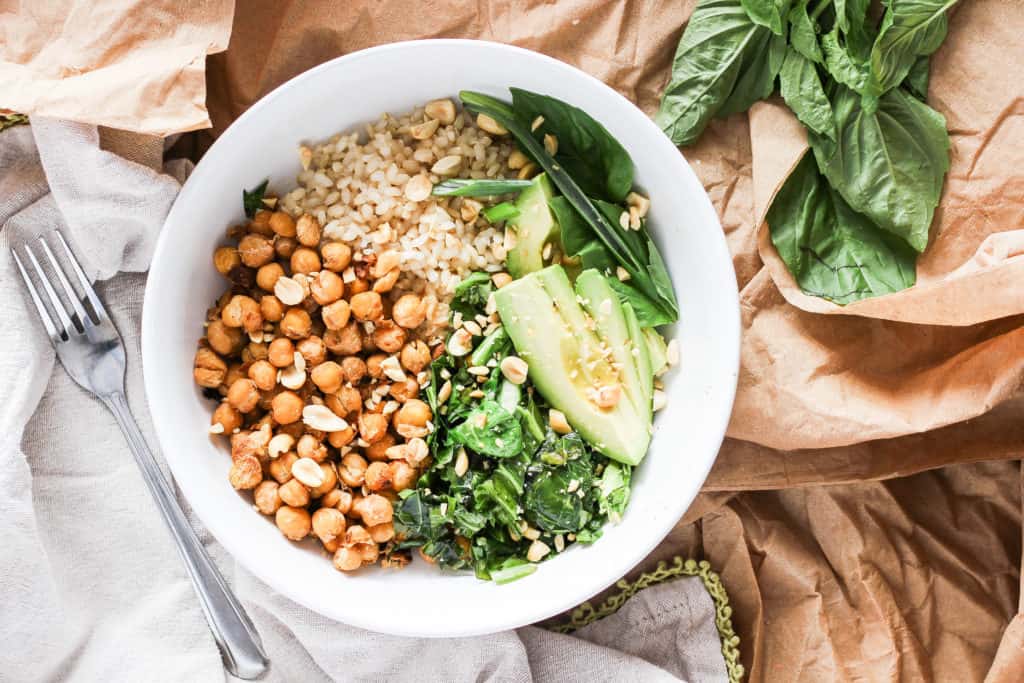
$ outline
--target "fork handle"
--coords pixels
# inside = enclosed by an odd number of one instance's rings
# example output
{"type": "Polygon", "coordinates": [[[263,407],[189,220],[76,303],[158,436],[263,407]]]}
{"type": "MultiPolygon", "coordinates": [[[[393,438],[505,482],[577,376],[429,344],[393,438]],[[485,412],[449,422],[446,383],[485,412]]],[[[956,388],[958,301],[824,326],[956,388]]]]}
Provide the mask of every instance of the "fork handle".
{"type": "Polygon", "coordinates": [[[130,411],[125,395],[121,392],[100,398],[113,414],[126,438],[147,485],[173,537],[187,569],[210,629],[221,652],[225,668],[236,677],[249,680],[259,677],[267,670],[269,663],[254,625],[214,564],[187,521],[130,411]]]}

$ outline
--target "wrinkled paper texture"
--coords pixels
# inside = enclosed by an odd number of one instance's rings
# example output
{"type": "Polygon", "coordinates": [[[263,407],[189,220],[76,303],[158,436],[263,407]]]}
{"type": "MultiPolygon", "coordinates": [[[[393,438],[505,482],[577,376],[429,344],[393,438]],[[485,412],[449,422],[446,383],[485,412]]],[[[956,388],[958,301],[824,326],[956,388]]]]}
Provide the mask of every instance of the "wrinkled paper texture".
{"type": "Polygon", "coordinates": [[[0,106],[23,113],[83,122],[162,136],[209,126],[204,72],[206,55],[226,49],[234,0],[125,0],[115,1],[69,0],[0,0],[0,106]]]}

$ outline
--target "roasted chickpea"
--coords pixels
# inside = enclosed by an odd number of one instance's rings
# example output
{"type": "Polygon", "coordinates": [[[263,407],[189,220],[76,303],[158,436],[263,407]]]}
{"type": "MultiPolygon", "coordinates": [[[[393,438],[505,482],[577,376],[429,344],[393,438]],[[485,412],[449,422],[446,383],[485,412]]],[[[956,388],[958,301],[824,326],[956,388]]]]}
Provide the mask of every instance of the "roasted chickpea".
{"type": "Polygon", "coordinates": [[[367,371],[371,378],[376,379],[381,379],[384,375],[382,365],[383,361],[387,359],[387,355],[378,353],[369,356],[366,360],[367,371]]]}
{"type": "Polygon", "coordinates": [[[313,368],[310,376],[312,380],[323,393],[328,394],[333,394],[340,390],[343,378],[342,366],[333,361],[326,361],[313,368]]]}
{"type": "Polygon", "coordinates": [[[273,212],[265,209],[260,209],[255,214],[253,219],[248,226],[249,231],[270,237],[273,233],[269,223],[270,219],[273,212]]]}
{"type": "Polygon", "coordinates": [[[269,480],[265,480],[256,487],[253,494],[254,503],[261,513],[268,515],[272,515],[281,507],[282,503],[279,493],[279,484],[275,481],[269,480]]]}
{"type": "Polygon", "coordinates": [[[393,539],[395,535],[393,521],[384,523],[368,527],[367,529],[373,541],[377,543],[385,543],[393,539]]]}
{"type": "Polygon", "coordinates": [[[370,462],[364,477],[364,485],[371,491],[379,491],[390,485],[391,481],[391,472],[386,462],[370,462]]]}
{"type": "Polygon", "coordinates": [[[220,320],[215,320],[210,322],[207,328],[207,342],[214,351],[222,356],[230,356],[238,352],[244,344],[245,338],[241,330],[237,328],[233,328],[226,325],[220,320]]]}
{"type": "Polygon", "coordinates": [[[340,399],[343,406],[350,414],[360,412],[363,406],[363,400],[359,390],[354,387],[344,386],[337,394],[340,399]]]}
{"type": "Polygon", "coordinates": [[[314,460],[319,463],[326,460],[327,454],[326,448],[321,442],[321,440],[310,434],[305,434],[299,440],[296,446],[296,453],[301,458],[306,457],[314,460]]]}
{"type": "Polygon", "coordinates": [[[339,300],[344,293],[344,285],[341,277],[329,270],[322,270],[310,281],[310,292],[314,300],[323,307],[339,300]]]}
{"type": "Polygon", "coordinates": [[[238,249],[239,255],[243,264],[252,268],[258,268],[268,263],[274,258],[275,252],[273,244],[270,240],[263,236],[251,233],[242,237],[239,242],[238,249]]]}
{"type": "Polygon", "coordinates": [[[350,306],[348,302],[343,300],[338,300],[323,307],[321,311],[321,317],[327,329],[332,330],[338,330],[343,328],[349,322],[350,316],[350,306]]]}
{"type": "Polygon", "coordinates": [[[265,321],[272,322],[278,322],[283,318],[286,308],[275,295],[264,295],[260,300],[260,309],[265,321]]]}
{"type": "Polygon", "coordinates": [[[257,360],[248,368],[248,376],[255,384],[257,388],[263,391],[268,391],[274,387],[277,383],[277,370],[271,363],[266,360],[257,360]]]}
{"type": "Polygon", "coordinates": [[[421,298],[415,294],[405,294],[394,303],[392,311],[392,317],[396,323],[404,328],[411,329],[417,327],[425,321],[426,315],[426,308],[421,298]]]}
{"type": "Polygon", "coordinates": [[[277,280],[285,275],[284,269],[279,263],[271,262],[262,266],[257,270],[256,277],[256,283],[258,287],[269,292],[273,291],[277,280]]]}
{"type": "Polygon", "coordinates": [[[243,351],[248,355],[251,361],[266,360],[268,355],[268,346],[262,342],[259,343],[250,341],[250,342],[243,351]]]}
{"type": "Polygon", "coordinates": [[[336,509],[329,507],[322,507],[312,514],[312,527],[313,531],[322,542],[326,543],[334,540],[345,532],[345,522],[344,515],[336,509]]]}
{"type": "Polygon", "coordinates": [[[268,348],[268,361],[276,367],[281,368],[290,366],[294,361],[294,346],[291,340],[284,338],[276,338],[270,344],[268,348]]]}
{"type": "Polygon", "coordinates": [[[296,350],[302,355],[308,366],[316,366],[325,361],[327,350],[324,342],[321,337],[315,335],[311,335],[306,338],[298,342],[295,346],[296,350]]]}
{"type": "Polygon", "coordinates": [[[282,259],[289,260],[297,247],[298,247],[298,243],[296,239],[291,237],[279,237],[275,241],[275,251],[278,257],[282,259]]]}
{"type": "Polygon", "coordinates": [[[227,373],[227,363],[209,348],[201,347],[196,352],[194,363],[194,380],[200,386],[208,388],[217,388],[223,383],[227,373]]]}
{"type": "Polygon", "coordinates": [[[324,333],[323,340],[327,348],[332,352],[338,355],[345,356],[349,356],[361,352],[362,348],[362,339],[358,325],[354,320],[350,320],[343,328],[337,330],[329,329],[324,333]]]}
{"type": "Polygon", "coordinates": [[[333,557],[333,565],[340,571],[354,571],[360,568],[363,563],[363,554],[356,546],[343,546],[337,549],[333,557]]]}
{"type": "Polygon", "coordinates": [[[276,211],[269,216],[268,222],[271,229],[274,233],[282,237],[296,237],[296,223],[289,214],[282,211],[276,211]]]}
{"type": "Polygon", "coordinates": [[[401,351],[400,360],[402,366],[411,373],[417,374],[425,368],[431,361],[431,354],[429,348],[423,341],[415,340],[405,344],[401,351]]]}
{"type": "Polygon", "coordinates": [[[233,460],[229,473],[229,481],[236,490],[242,490],[255,488],[262,480],[262,469],[259,460],[254,456],[250,455],[246,455],[233,460]]]}
{"type": "Polygon", "coordinates": [[[391,291],[394,287],[400,275],[399,269],[395,268],[375,280],[372,290],[379,293],[385,293],[391,291]]]}
{"type": "Polygon", "coordinates": [[[225,401],[219,404],[215,410],[211,418],[211,425],[221,424],[223,434],[232,434],[236,429],[240,429],[242,425],[242,416],[240,412],[229,403],[225,401]]]}
{"type": "Polygon", "coordinates": [[[387,431],[388,423],[388,418],[382,414],[376,413],[364,413],[360,415],[358,422],[360,437],[371,444],[383,438],[387,431]]]}
{"type": "Polygon", "coordinates": [[[278,456],[278,458],[271,460],[268,466],[268,472],[279,484],[283,484],[292,479],[291,466],[299,459],[296,453],[289,451],[278,456]]]}
{"type": "Polygon", "coordinates": [[[313,498],[318,498],[335,489],[338,483],[337,474],[333,463],[328,462],[324,462],[320,464],[324,477],[324,482],[319,486],[311,489],[310,493],[313,498]]]}
{"type": "Polygon", "coordinates": [[[371,461],[382,461],[387,462],[389,458],[386,452],[388,449],[395,445],[396,441],[395,437],[388,431],[377,441],[371,444],[364,449],[364,454],[367,459],[371,461]]]}
{"type": "Polygon", "coordinates": [[[350,487],[358,487],[363,485],[365,479],[365,475],[368,465],[366,461],[361,455],[354,453],[349,453],[342,457],[338,473],[340,480],[346,485],[350,487]]]}
{"type": "Polygon", "coordinates": [[[241,265],[241,259],[237,250],[233,247],[223,246],[215,250],[213,257],[213,261],[216,269],[222,275],[227,276],[233,268],[241,265]]]}
{"type": "Polygon", "coordinates": [[[224,324],[230,327],[242,327],[248,332],[258,332],[262,330],[263,320],[259,305],[253,298],[243,295],[234,295],[221,312],[221,319],[224,324]]]}
{"type": "Polygon", "coordinates": [[[350,425],[347,429],[329,433],[327,438],[331,446],[339,449],[350,444],[355,437],[355,431],[350,425]]]}
{"type": "Polygon", "coordinates": [[[427,433],[426,423],[431,420],[432,414],[428,404],[418,399],[408,399],[394,415],[394,422],[395,430],[401,435],[407,438],[424,437],[427,433]]]}
{"type": "Polygon", "coordinates": [[[256,385],[252,380],[239,378],[231,384],[227,394],[227,399],[230,405],[242,413],[248,413],[255,409],[259,400],[259,393],[256,385]]]}
{"type": "Polygon", "coordinates": [[[312,322],[308,313],[301,308],[293,307],[286,312],[279,324],[280,331],[290,338],[295,340],[302,339],[308,336],[311,332],[312,322]]]}
{"type": "Polygon", "coordinates": [[[416,398],[419,394],[420,388],[418,383],[415,378],[411,377],[402,382],[396,382],[391,385],[389,391],[389,395],[396,401],[403,403],[411,398],[416,398]]]}
{"type": "Polygon", "coordinates": [[[358,278],[353,281],[348,283],[346,287],[350,297],[360,293],[368,292],[370,289],[369,281],[364,278],[358,278]]]}
{"type": "Polygon", "coordinates": [[[321,237],[321,226],[315,217],[308,213],[301,216],[295,226],[295,235],[300,243],[307,247],[315,247],[319,245],[321,237]]]}
{"type": "Polygon", "coordinates": [[[273,398],[271,406],[271,413],[274,420],[278,423],[284,425],[296,422],[301,419],[304,402],[295,392],[286,390],[278,394],[273,398]]]}
{"type": "Polygon", "coordinates": [[[322,507],[335,508],[341,500],[343,492],[340,488],[334,488],[323,494],[320,499],[320,504],[322,507]]]}
{"type": "Polygon", "coordinates": [[[383,304],[380,296],[377,292],[367,291],[356,294],[350,298],[350,303],[351,313],[358,321],[375,321],[380,319],[383,313],[383,304]]]}
{"type": "Polygon", "coordinates": [[[350,356],[343,359],[340,366],[344,376],[345,381],[354,384],[358,384],[367,375],[367,367],[365,361],[356,356],[350,356]]]}
{"type": "Polygon", "coordinates": [[[389,463],[390,475],[393,489],[398,492],[411,488],[415,485],[417,474],[416,470],[403,460],[396,460],[389,463]]]}
{"type": "Polygon", "coordinates": [[[309,489],[297,479],[293,477],[279,487],[279,495],[282,501],[287,505],[298,507],[304,507],[309,504],[310,500],[309,489]]]}
{"type": "Polygon", "coordinates": [[[290,260],[290,266],[293,273],[299,273],[308,274],[314,272],[319,271],[321,267],[320,258],[316,251],[307,247],[298,247],[292,254],[290,260]]]}
{"type": "Polygon", "coordinates": [[[405,330],[390,320],[380,320],[375,326],[372,336],[373,343],[379,349],[387,353],[395,353],[401,350],[406,341],[406,334],[405,330]]]}
{"type": "Polygon", "coordinates": [[[383,496],[378,494],[372,494],[353,502],[352,509],[363,521],[366,526],[373,526],[393,521],[393,508],[391,502],[383,496]]]}
{"type": "Polygon", "coordinates": [[[294,507],[285,505],[278,509],[275,516],[275,520],[278,527],[287,538],[297,541],[301,540],[310,534],[311,526],[311,518],[309,512],[305,509],[301,507],[294,507]]]}
{"type": "Polygon", "coordinates": [[[340,272],[347,268],[351,262],[352,250],[348,245],[340,242],[329,242],[322,245],[320,249],[323,259],[323,266],[329,270],[335,272],[340,272]]]}

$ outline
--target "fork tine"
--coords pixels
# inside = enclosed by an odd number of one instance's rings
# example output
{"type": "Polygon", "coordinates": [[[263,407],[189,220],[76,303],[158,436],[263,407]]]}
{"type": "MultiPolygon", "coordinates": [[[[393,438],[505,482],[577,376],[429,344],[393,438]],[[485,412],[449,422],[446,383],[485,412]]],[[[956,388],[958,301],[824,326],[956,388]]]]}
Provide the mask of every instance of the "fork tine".
{"type": "Polygon", "coordinates": [[[34,285],[16,251],[12,249],[12,253],[17,267],[46,330],[52,342],[56,344],[63,341],[60,333],[56,328],[52,320],[48,311],[42,302],[34,285]]]}
{"type": "Polygon", "coordinates": [[[56,230],[55,233],[64,250],[81,285],[97,317],[100,322],[110,322],[110,317],[93,288],[92,284],[86,276],[79,263],[61,232],[56,230]]]}
{"type": "Polygon", "coordinates": [[[69,337],[78,332],[67,313],[62,303],[49,281],[44,271],[30,246],[26,244],[22,247],[28,256],[48,298],[50,303],[63,327],[63,333],[69,337]]]}
{"type": "Polygon", "coordinates": [[[66,276],[61,266],[58,262],[44,237],[40,236],[38,240],[47,258],[51,264],[55,272],[63,290],[69,299],[74,310],[78,317],[83,329],[93,325],[92,321],[85,310],[80,301],[77,293],[71,285],[66,276]]]}

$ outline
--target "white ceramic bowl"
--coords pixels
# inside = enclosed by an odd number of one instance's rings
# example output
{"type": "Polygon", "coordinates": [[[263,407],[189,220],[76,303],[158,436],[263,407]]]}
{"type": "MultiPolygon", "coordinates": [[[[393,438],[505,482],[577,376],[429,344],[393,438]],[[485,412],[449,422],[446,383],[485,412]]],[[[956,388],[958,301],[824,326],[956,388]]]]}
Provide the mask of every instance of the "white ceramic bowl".
{"type": "Polygon", "coordinates": [[[300,75],[266,96],[229,127],[198,164],[168,215],[149,273],[142,326],[142,346],[146,392],[162,451],[186,499],[213,535],[248,569],[278,592],[328,617],[371,630],[413,636],[466,636],[508,629],[547,618],[586,600],[626,573],[663,539],[694,499],[715,458],[730,415],[738,371],[739,313],[734,273],[718,219],[702,187],[681,154],[640,110],[603,83],[568,65],[536,53],[497,43],[454,40],[430,40],[387,45],[343,56],[300,75]],[[470,574],[445,574],[417,559],[404,571],[364,570],[355,575],[340,574],[311,542],[303,546],[286,540],[270,519],[255,512],[248,496],[237,494],[228,483],[229,458],[223,443],[207,436],[211,405],[192,382],[193,355],[207,308],[224,289],[224,281],[212,267],[211,254],[223,238],[225,227],[242,219],[241,192],[268,177],[278,191],[293,186],[299,169],[298,144],[317,141],[388,112],[397,112],[468,88],[508,99],[508,85],[550,94],[582,108],[606,126],[633,156],[637,182],[652,198],[650,225],[672,275],[681,310],[681,323],[668,333],[680,341],[682,364],[666,377],[669,405],[657,415],[651,451],[635,474],[631,501],[623,520],[590,547],[578,546],[547,562],[529,577],[503,586],[477,580],[470,574]]]}

